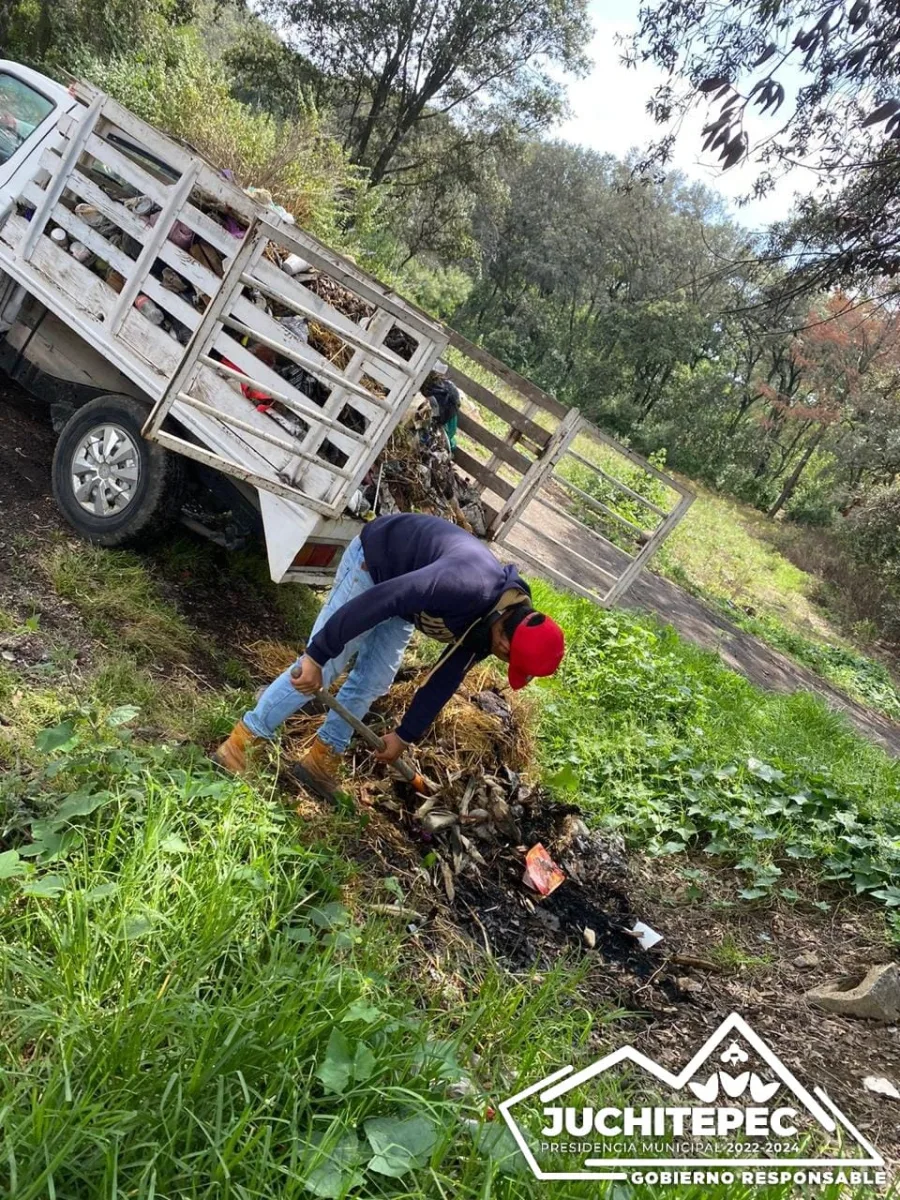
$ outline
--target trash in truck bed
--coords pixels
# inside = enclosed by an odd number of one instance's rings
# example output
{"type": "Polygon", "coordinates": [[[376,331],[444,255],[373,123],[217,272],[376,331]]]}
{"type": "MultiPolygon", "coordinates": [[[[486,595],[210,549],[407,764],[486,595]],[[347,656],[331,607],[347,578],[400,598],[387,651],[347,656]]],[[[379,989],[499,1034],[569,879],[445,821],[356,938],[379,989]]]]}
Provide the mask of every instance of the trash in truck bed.
{"type": "Polygon", "coordinates": [[[78,116],[64,116],[41,158],[41,174],[25,184],[16,209],[0,231],[0,265],[105,356],[157,405],[144,434],[172,449],[326,517],[338,518],[447,341],[442,328],[296,226],[262,189],[243,191],[205,162],[101,94],[94,94],[78,116]]]}

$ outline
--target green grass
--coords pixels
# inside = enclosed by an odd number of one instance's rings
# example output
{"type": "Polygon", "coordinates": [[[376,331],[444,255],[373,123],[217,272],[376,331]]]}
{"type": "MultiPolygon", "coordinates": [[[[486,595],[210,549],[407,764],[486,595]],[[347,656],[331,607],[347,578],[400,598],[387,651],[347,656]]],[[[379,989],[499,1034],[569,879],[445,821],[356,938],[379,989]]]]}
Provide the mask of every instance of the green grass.
{"type": "Polygon", "coordinates": [[[538,584],[535,598],[568,629],[570,645],[560,673],[542,686],[541,753],[551,784],[573,795],[600,824],[621,831],[631,844],[657,854],[672,855],[699,848],[736,866],[745,885],[741,892],[748,901],[784,894],[780,878],[799,863],[816,866],[821,879],[868,893],[892,909],[900,904],[900,765],[857,735],[842,718],[809,694],[767,694],[723,666],[714,654],[695,649],[653,620],[622,611],[609,612],[538,584]]]}
{"type": "MultiPolygon", "coordinates": [[[[141,561],[112,554],[97,575],[110,651],[85,678],[54,677],[38,686],[12,673],[0,677],[0,696],[22,695],[15,721],[21,752],[0,776],[0,975],[4,995],[0,1147],[3,1194],[22,1200],[129,1196],[144,1200],[264,1200],[307,1196],[539,1200],[548,1188],[530,1177],[487,1107],[567,1062],[583,1066],[617,1043],[616,1012],[597,1012],[580,991],[590,960],[576,955],[549,971],[512,974],[462,943],[440,944],[391,918],[373,916],[368,901],[391,895],[361,845],[365,818],[333,814],[306,828],[287,806],[266,769],[246,783],[217,775],[196,749],[150,735],[147,726],[168,704],[170,725],[228,723],[241,693],[186,697],[178,663],[153,676],[147,667],[160,614],[169,615],[141,561]],[[124,567],[129,595],[141,597],[153,620],[126,631],[108,592],[120,589],[124,567]],[[401,1146],[386,1157],[376,1151],[384,1133],[401,1146]]],[[[541,759],[555,789],[583,805],[592,823],[620,827],[632,843],[670,855],[724,838],[716,859],[737,862],[755,847],[745,884],[767,896],[780,885],[764,876],[789,845],[811,846],[824,870],[831,862],[820,809],[849,813],[873,839],[897,812],[898,768],[810,698],[767,696],[652,621],[601,609],[538,584],[537,600],[565,623],[571,648],[560,677],[542,685],[541,759]],[[810,809],[763,812],[796,791],[795,776],[809,792],[810,809]],[[769,822],[777,837],[758,842],[748,816],[769,822]],[[741,816],[745,825],[716,829],[715,812],[741,816]]],[[[766,969],[727,938],[714,952],[724,966],[766,969]]],[[[671,1188],[673,1200],[716,1196],[750,1200],[758,1190],[671,1188]]],[[[553,1194],[566,1200],[605,1194],[595,1183],[554,1183],[553,1194]]],[[[75,597],[88,596],[83,574],[60,569],[54,578],[75,597]]],[[[628,1195],[649,1200],[656,1190],[636,1187],[628,1195]]],[[[625,1079],[609,1095],[631,1093],[625,1079]]]]}
{"type": "Polygon", "coordinates": [[[44,557],[43,566],[56,593],[75,605],[94,638],[132,654],[141,662],[185,660],[198,643],[198,635],[172,605],[161,599],[157,588],[139,557],[129,551],[110,551],[84,543],[66,542],[55,545],[44,557]]]}
{"type": "Polygon", "coordinates": [[[48,1196],[284,1197],[342,1195],[355,1178],[369,1196],[528,1196],[540,1194],[516,1161],[499,1162],[511,1149],[497,1126],[484,1123],[485,1107],[511,1091],[516,1077],[539,1078],[564,1058],[584,1056],[598,1019],[577,1000],[581,969],[567,963],[541,976],[513,978],[487,960],[461,977],[448,962],[443,990],[417,968],[428,953],[393,923],[366,916],[365,903],[342,903],[341,885],[355,885],[350,860],[360,826],[334,818],[325,844],[311,839],[273,793],[216,775],[204,763],[136,744],[128,732],[134,709],[101,716],[88,708],[39,738],[42,772],[4,781],[0,976],[5,997],[2,1083],[4,1194],[23,1200],[48,1196]],[[390,1172],[376,1153],[379,1129],[402,1141],[418,1125],[417,1153],[394,1152],[390,1172]]]}
{"type": "Polygon", "coordinates": [[[771,544],[771,524],[756,510],[699,488],[697,499],[657,556],[655,568],[685,589],[712,604],[735,624],[805,666],[848,695],[900,721],[900,690],[888,669],[852,644],[857,629],[844,632],[836,618],[817,601],[824,591],[822,581],[795,566],[771,544]]]}

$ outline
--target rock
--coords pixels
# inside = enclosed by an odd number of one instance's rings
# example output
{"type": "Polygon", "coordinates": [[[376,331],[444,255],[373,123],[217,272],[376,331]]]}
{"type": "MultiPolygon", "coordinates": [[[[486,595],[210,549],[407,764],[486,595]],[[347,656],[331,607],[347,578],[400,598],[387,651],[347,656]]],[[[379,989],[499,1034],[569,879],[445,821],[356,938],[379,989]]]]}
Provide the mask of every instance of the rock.
{"type": "Polygon", "coordinates": [[[891,1098],[900,1100],[900,1092],[892,1082],[883,1077],[868,1076],[864,1078],[863,1083],[864,1088],[871,1092],[887,1096],[891,1098]]]}
{"type": "Polygon", "coordinates": [[[3,650],[0,656],[4,661],[9,662],[15,662],[15,655],[11,652],[7,650],[3,650]]]}
{"type": "Polygon", "coordinates": [[[818,954],[814,951],[805,951],[798,955],[793,961],[793,965],[800,969],[812,968],[820,965],[820,960],[818,954]]]}
{"type": "Polygon", "coordinates": [[[594,930],[586,926],[582,931],[584,943],[588,949],[593,949],[596,947],[596,934],[594,930]]]}
{"type": "Polygon", "coordinates": [[[680,991],[684,992],[693,993],[700,992],[703,988],[703,984],[697,980],[687,976],[682,976],[677,978],[676,985],[680,991]]]}
{"type": "Polygon", "coordinates": [[[861,980],[858,975],[846,976],[841,980],[812,989],[806,993],[806,999],[812,1004],[826,1011],[890,1023],[900,1017],[900,978],[894,963],[871,967],[861,980]]]}

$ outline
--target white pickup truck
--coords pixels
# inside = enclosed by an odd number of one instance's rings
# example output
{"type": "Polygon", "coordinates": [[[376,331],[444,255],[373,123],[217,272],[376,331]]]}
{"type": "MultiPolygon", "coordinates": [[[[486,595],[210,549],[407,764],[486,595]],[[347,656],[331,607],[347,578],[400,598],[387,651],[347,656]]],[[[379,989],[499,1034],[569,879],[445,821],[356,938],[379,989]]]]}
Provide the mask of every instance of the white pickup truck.
{"type": "Polygon", "coordinates": [[[70,90],[16,63],[0,61],[0,368],[53,405],[58,436],[52,488],[63,515],[80,534],[107,547],[126,544],[178,518],[225,544],[261,532],[273,579],[324,582],[359,525],[346,508],[444,348],[448,337],[441,326],[208,165],[200,155],[158,132],[109,98],[82,84],[70,90]],[[339,292],[344,312],[328,302],[339,292]]]}
{"type": "Polygon", "coordinates": [[[68,89],[16,63],[0,61],[0,368],[51,404],[58,436],[51,482],[60,509],[78,533],[105,546],[124,545],[179,519],[228,547],[257,534],[264,538],[273,580],[326,583],[360,524],[348,507],[449,342],[449,376],[466,394],[454,457],[478,496],[481,529],[504,554],[603,606],[618,602],[691,504],[691,491],[473,343],[438,323],[305,232],[258,194],[247,194],[191,149],[175,142],[87,84],[68,89]]]}

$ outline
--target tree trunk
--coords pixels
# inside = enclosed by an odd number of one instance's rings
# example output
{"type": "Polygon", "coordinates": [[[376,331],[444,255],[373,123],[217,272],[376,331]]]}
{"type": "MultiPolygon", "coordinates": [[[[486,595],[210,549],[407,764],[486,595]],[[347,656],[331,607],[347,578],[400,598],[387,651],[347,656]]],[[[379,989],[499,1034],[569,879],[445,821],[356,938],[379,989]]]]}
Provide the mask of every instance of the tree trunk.
{"type": "Polygon", "coordinates": [[[803,472],[823,437],[826,429],[825,425],[820,425],[819,430],[810,441],[794,469],[786,481],[778,498],[766,515],[772,519],[781,510],[791,497],[803,472]]]}

